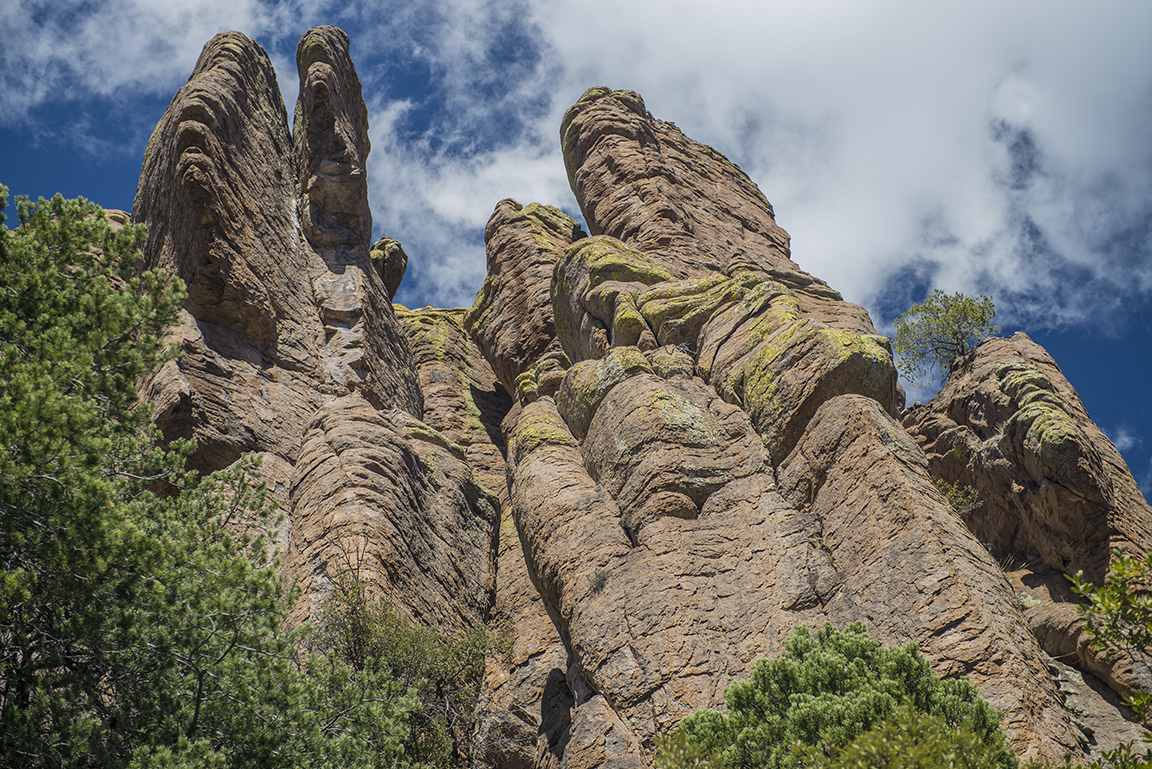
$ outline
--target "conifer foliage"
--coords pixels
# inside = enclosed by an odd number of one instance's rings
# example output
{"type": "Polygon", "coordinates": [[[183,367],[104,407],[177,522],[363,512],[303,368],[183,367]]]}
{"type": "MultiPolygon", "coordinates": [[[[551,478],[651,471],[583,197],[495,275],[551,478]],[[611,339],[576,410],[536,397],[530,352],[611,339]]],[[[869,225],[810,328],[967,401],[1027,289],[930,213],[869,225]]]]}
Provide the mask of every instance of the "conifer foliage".
{"type": "Polygon", "coordinates": [[[983,294],[975,298],[960,293],[948,294],[937,289],[922,302],[913,306],[896,320],[893,347],[900,360],[899,368],[902,374],[918,386],[927,386],[938,381],[941,374],[946,376],[954,359],[967,353],[984,338],[999,333],[1000,328],[991,324],[996,312],[992,297],[983,294]]]}
{"type": "MultiPolygon", "coordinates": [[[[298,656],[296,638],[282,629],[292,595],[286,594],[262,538],[233,535],[235,519],[256,520],[269,513],[262,488],[250,482],[251,461],[201,480],[181,469],[190,446],[178,444],[161,451],[135,389],[136,378],[176,353],[159,341],[184,300],[184,287],[159,272],[137,272],[142,228],[126,226],[113,233],[102,210],[82,199],[68,202],[59,196],[50,201],[17,200],[20,226],[12,232],[0,223],[0,765],[14,767],[281,767],[392,766],[402,762],[408,712],[415,706],[404,685],[382,671],[355,670],[330,657],[298,656]]],[[[6,205],[7,190],[0,185],[0,210],[6,205]]]]}
{"type": "MultiPolygon", "coordinates": [[[[689,748],[669,752],[686,755],[712,755],[712,764],[727,767],[763,767],[922,766],[895,760],[917,756],[934,757],[925,767],[978,767],[1016,769],[1018,762],[999,726],[999,716],[965,679],[939,680],[913,644],[888,650],[866,634],[863,624],[855,623],[841,631],[829,624],[813,633],[801,624],[784,643],[785,652],[776,660],[761,660],[753,666],[749,680],[734,683],[724,691],[727,714],[704,709],[686,717],[679,727],[689,748]]],[[[677,766],[657,754],[657,767],[677,766]]],[[[709,766],[695,757],[692,765],[709,766]]]]}

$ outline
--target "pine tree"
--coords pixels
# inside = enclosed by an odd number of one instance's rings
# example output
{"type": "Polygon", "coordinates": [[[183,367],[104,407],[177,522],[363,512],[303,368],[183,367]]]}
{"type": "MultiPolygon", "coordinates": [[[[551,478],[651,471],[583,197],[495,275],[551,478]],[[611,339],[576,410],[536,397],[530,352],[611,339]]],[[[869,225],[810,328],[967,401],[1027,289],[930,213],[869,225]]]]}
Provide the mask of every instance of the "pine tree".
{"type": "MultiPolygon", "coordinates": [[[[162,450],[134,386],[138,377],[177,353],[160,341],[186,296],[181,282],[138,268],[142,228],[128,226],[113,232],[101,208],[82,200],[56,198],[34,204],[18,198],[19,228],[10,232],[0,220],[0,765],[15,767],[296,767],[393,766],[402,761],[412,697],[386,672],[353,669],[333,657],[299,655],[300,637],[283,629],[292,595],[285,591],[263,539],[235,535],[232,520],[270,514],[262,487],[249,482],[253,459],[202,480],[181,468],[191,446],[178,443],[162,450]]],[[[8,192],[0,185],[0,211],[8,192]]]]}

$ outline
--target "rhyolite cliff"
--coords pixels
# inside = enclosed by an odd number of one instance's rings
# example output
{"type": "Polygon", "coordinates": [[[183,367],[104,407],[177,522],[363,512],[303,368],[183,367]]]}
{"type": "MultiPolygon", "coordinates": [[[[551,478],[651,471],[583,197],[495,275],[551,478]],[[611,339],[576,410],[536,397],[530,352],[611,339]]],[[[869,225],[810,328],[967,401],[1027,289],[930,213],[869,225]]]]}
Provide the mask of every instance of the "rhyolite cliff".
{"type": "Polygon", "coordinates": [[[1003,716],[1004,729],[1022,756],[1054,760],[1093,753],[1139,733],[1121,714],[1114,693],[1143,687],[1138,671],[1101,660],[1086,646],[1062,574],[1104,575],[1112,547],[1138,553],[1152,547],[1152,512],[1117,452],[1092,422],[1050,356],[1024,336],[986,341],[958,364],[934,401],[905,410],[889,346],[864,311],[795,263],[769,201],[735,164],[649,113],[637,93],[593,87],[566,112],[559,134],[570,183],[590,233],[556,207],[500,200],[485,230],[488,275],[470,310],[408,310],[391,303],[409,258],[394,240],[372,243],[366,179],[367,114],[344,32],[323,26],[306,32],[296,52],[300,87],[292,127],[265,51],[238,32],[211,39],[149,141],[132,217],[150,230],[145,259],[187,282],[190,296],[175,333],[184,353],[141,385],[166,438],[196,438],[192,466],[210,472],[253,452],[286,517],[279,535],[285,572],[303,588],[295,619],[309,618],[335,578],[350,569],[411,619],[447,632],[498,619],[511,628],[512,654],[490,659],[476,735],[483,765],[501,767],[646,767],[656,739],[694,709],[721,705],[721,691],[761,657],[776,655],[795,624],[864,622],[887,645],[916,641],[941,676],[967,676],[1003,716]],[[984,502],[962,520],[938,491],[933,478],[970,484],[984,502]]]}

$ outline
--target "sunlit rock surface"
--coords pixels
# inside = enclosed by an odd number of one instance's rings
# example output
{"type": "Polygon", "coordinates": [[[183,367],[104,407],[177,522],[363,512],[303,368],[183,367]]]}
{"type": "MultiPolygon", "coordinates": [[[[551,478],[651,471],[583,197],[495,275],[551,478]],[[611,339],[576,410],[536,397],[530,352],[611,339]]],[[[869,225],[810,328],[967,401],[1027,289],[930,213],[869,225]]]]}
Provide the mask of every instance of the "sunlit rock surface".
{"type": "Polygon", "coordinates": [[[957,368],[935,402],[905,412],[889,346],[863,310],[800,268],[765,196],[735,164],[650,114],[636,93],[593,87],[566,113],[560,130],[564,162],[588,230],[555,206],[499,200],[485,231],[488,275],[471,309],[407,309],[391,304],[411,256],[387,236],[374,243],[367,197],[368,114],[343,32],[322,26],[305,33],[297,52],[300,87],[292,133],[266,54],[238,32],[214,37],[157,127],[146,155],[132,218],[150,228],[146,261],[189,283],[189,300],[174,335],[185,353],[142,383],[166,438],[196,438],[193,466],[208,472],[254,452],[287,520],[278,533],[286,576],[303,588],[293,619],[314,617],[337,579],[354,574],[409,619],[451,634],[488,621],[508,632],[512,650],[489,660],[474,739],[481,764],[505,768],[649,767],[656,739],[695,709],[719,706],[725,685],[745,676],[756,658],[776,655],[795,624],[863,622],[887,646],[915,640],[941,676],[967,676],[1004,716],[1003,727],[1022,756],[1058,761],[1109,747],[1130,731],[1099,679],[1124,692],[1140,689],[1139,675],[1090,654],[1066,596],[1020,599],[1034,582],[1009,582],[997,560],[1009,554],[1059,572],[1103,575],[1112,546],[1136,553],[1152,545],[1152,516],[1119,456],[1094,426],[1050,357],[1024,337],[987,342],[957,368]],[[935,485],[940,478],[975,486],[984,503],[961,520],[935,485]]]}

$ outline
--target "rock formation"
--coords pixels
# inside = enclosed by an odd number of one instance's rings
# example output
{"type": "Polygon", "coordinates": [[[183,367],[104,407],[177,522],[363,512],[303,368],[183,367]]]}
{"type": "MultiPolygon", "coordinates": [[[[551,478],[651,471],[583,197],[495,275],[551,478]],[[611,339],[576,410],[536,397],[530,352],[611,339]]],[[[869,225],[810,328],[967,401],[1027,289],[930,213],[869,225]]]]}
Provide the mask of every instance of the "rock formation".
{"type": "MultiPolygon", "coordinates": [[[[300,88],[292,135],[266,54],[237,32],[213,38],[150,140],[132,217],[150,227],[146,261],[188,282],[189,300],[175,334],[185,354],[143,383],[165,438],[196,438],[193,467],[213,471],[253,451],[288,518],[280,537],[286,571],[304,590],[295,618],[313,615],[335,579],[352,572],[410,618],[449,633],[494,618],[510,628],[512,651],[490,660],[476,736],[485,765],[513,768],[648,767],[655,740],[693,710],[720,705],[722,690],[761,657],[776,655],[795,624],[863,622],[883,644],[917,642],[941,676],[967,675],[1004,718],[1004,730],[1023,756],[1055,760],[1102,747],[1085,713],[1117,713],[1095,690],[1077,689],[1076,705],[1046,652],[1063,655],[1082,646],[1065,604],[1030,615],[988,549],[1100,576],[1113,546],[1137,552],[1151,545],[1152,516],[1123,465],[1044,352],[1023,338],[987,343],[963,363],[934,403],[904,412],[889,344],[862,310],[792,261],[787,236],[757,186],[726,158],[649,114],[638,94],[593,87],[567,112],[560,130],[564,161],[588,230],[553,206],[500,201],[485,230],[488,275],[471,310],[409,310],[391,304],[409,258],[393,239],[372,243],[366,179],[367,115],[344,33],[324,26],[307,32],[297,48],[300,88]],[[962,521],[937,491],[935,477],[976,486],[985,504],[962,521]]],[[[1141,686],[1126,671],[1105,670],[1085,652],[1073,664],[1122,688],[1141,686]]]]}
{"type": "Polygon", "coordinates": [[[988,339],[955,366],[945,386],[929,404],[909,410],[903,422],[927,452],[934,474],[950,483],[964,482],[976,489],[982,502],[965,519],[970,529],[998,555],[1024,560],[1038,559],[1051,568],[1070,576],[1082,570],[1088,579],[1099,583],[1107,571],[1110,551],[1117,548],[1129,554],[1145,554],[1152,545],[1152,512],[1118,451],[1090,419],[1076,393],[1047,352],[1021,332],[1009,339],[988,339]]]}
{"type": "MultiPolygon", "coordinates": [[[[401,322],[390,300],[403,273],[403,251],[384,242],[372,250],[366,179],[367,115],[344,33],[330,26],[309,30],[297,48],[301,90],[292,135],[268,57],[260,47],[239,33],[220,34],[207,44],[187,84],[178,91],[150,140],[132,217],[150,228],[145,263],[164,267],[188,283],[190,297],[175,334],[184,353],[146,381],[141,392],[156,403],[156,421],[168,439],[195,438],[199,446],[190,463],[204,472],[228,466],[250,451],[263,456],[260,472],[288,516],[279,538],[287,569],[304,591],[296,617],[308,617],[335,577],[355,573],[412,618],[456,630],[486,619],[492,609],[498,500],[474,475],[465,447],[482,440],[499,455],[489,431],[445,433],[423,421],[426,386],[421,384],[421,329],[401,322]]],[[[497,424],[505,406],[477,396],[490,424],[497,424]]]]}

